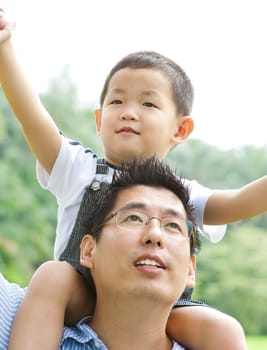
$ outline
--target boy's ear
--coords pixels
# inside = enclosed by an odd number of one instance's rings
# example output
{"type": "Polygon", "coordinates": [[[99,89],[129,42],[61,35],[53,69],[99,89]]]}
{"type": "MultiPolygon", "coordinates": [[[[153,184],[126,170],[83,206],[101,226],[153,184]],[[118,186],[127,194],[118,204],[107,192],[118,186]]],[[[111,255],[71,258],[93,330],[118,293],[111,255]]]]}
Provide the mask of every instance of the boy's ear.
{"type": "Polygon", "coordinates": [[[101,124],[102,117],[102,113],[101,109],[96,109],[94,114],[96,127],[98,133],[100,132],[101,124]]]}
{"type": "Polygon", "coordinates": [[[195,286],[196,268],[196,256],[191,256],[190,263],[189,261],[188,276],[186,286],[190,288],[193,288],[195,286]]]}
{"type": "Polygon", "coordinates": [[[174,136],[174,140],[175,144],[180,144],[184,142],[189,137],[192,132],[194,128],[194,123],[193,119],[189,116],[185,116],[181,118],[179,118],[179,124],[178,124],[176,132],[174,136]]]}
{"type": "Polygon", "coordinates": [[[80,261],[81,265],[87,267],[91,269],[94,265],[94,254],[96,243],[96,242],[93,236],[89,234],[88,234],[84,236],[80,245],[80,261]]]}

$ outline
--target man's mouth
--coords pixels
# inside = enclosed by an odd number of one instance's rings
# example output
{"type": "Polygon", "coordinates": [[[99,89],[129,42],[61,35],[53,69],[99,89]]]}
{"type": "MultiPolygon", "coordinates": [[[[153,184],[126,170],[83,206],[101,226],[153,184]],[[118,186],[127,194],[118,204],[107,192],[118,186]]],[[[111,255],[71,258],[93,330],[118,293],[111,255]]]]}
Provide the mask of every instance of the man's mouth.
{"type": "Polygon", "coordinates": [[[159,259],[147,258],[141,258],[135,262],[135,266],[148,266],[160,268],[164,269],[166,268],[163,263],[157,260],[159,259]]]}

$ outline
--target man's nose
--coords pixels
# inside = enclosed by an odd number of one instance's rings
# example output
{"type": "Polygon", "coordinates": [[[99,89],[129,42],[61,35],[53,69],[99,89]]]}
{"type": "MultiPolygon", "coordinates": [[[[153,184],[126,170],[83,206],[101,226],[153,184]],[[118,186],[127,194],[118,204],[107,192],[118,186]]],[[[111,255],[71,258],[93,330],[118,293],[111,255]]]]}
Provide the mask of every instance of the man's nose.
{"type": "Polygon", "coordinates": [[[162,232],[160,221],[156,218],[151,218],[148,223],[145,225],[143,235],[143,242],[146,244],[151,244],[156,245],[162,249],[165,245],[164,238],[165,240],[164,234],[163,230],[162,232]]]}

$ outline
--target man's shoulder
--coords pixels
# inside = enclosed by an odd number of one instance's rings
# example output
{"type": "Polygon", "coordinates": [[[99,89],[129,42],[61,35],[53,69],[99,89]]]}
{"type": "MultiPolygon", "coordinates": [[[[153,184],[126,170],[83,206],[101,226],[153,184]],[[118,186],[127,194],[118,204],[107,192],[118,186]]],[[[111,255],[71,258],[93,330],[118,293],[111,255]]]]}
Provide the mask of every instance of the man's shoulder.
{"type": "Polygon", "coordinates": [[[0,349],[7,349],[8,345],[9,337],[14,317],[21,302],[25,294],[25,289],[20,287],[18,284],[9,282],[0,272],[0,303],[1,307],[0,316],[0,327],[1,331],[0,340],[0,349]]]}
{"type": "Polygon", "coordinates": [[[172,350],[185,350],[185,348],[177,343],[176,341],[173,341],[173,345],[172,350]]]}
{"type": "Polygon", "coordinates": [[[84,349],[85,347],[89,350],[108,350],[104,344],[98,337],[94,330],[87,324],[91,317],[85,317],[80,321],[73,327],[64,327],[64,329],[61,344],[59,349],[64,350],[84,349]]]}

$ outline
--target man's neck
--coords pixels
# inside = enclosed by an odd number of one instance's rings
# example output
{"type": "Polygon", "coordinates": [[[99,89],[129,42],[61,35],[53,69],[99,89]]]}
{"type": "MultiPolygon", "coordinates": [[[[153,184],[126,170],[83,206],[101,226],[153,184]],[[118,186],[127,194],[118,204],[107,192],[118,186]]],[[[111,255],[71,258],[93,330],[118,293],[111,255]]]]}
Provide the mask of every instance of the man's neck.
{"type": "Polygon", "coordinates": [[[158,350],[168,350],[172,349],[172,343],[166,334],[166,325],[169,313],[169,309],[152,306],[135,305],[121,301],[115,304],[105,303],[105,305],[101,304],[97,305],[93,319],[90,324],[90,325],[96,332],[99,337],[105,344],[109,350],[158,350]]]}

